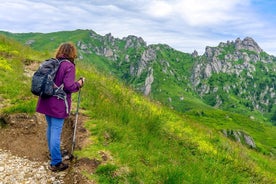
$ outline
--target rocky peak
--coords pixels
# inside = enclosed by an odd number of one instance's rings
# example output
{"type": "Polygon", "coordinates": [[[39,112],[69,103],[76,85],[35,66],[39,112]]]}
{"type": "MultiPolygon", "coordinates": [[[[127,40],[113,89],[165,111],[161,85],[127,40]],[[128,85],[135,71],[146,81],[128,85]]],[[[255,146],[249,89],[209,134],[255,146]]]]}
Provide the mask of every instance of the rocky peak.
{"type": "MultiPolygon", "coordinates": [[[[228,46],[232,46],[233,45],[236,51],[245,50],[253,51],[259,54],[260,52],[264,52],[263,51],[255,41],[255,40],[250,37],[247,37],[242,40],[239,38],[238,38],[234,41],[228,41],[225,43],[221,42],[218,46],[218,48],[223,48],[228,46]]],[[[207,50],[210,47],[206,47],[206,52],[207,50]]]]}
{"type": "Polygon", "coordinates": [[[113,42],[114,42],[115,38],[113,37],[111,33],[106,34],[104,37],[108,40],[106,41],[113,42]]]}
{"type": "Polygon", "coordinates": [[[124,41],[126,41],[125,49],[133,47],[137,47],[146,46],[146,42],[140,37],[132,36],[134,35],[130,35],[128,36],[123,38],[124,41]]]}
{"type": "Polygon", "coordinates": [[[221,42],[218,46],[219,47],[214,47],[206,46],[204,55],[206,56],[208,62],[216,63],[219,62],[227,62],[236,61],[240,59],[245,60],[243,61],[248,62],[250,61],[255,62],[260,61],[259,53],[263,52],[263,51],[253,39],[249,37],[247,37],[242,40],[238,38],[234,41],[228,41],[225,43],[221,42]],[[256,53],[257,54],[250,54],[244,51],[252,51],[256,53]],[[223,58],[221,56],[225,55],[223,58]],[[226,56],[225,52],[227,52],[226,56]],[[228,49],[231,48],[230,50],[228,49]]]}
{"type": "Polygon", "coordinates": [[[192,54],[193,57],[197,57],[198,55],[198,53],[195,49],[192,54]]]}
{"type": "Polygon", "coordinates": [[[265,87],[258,92],[263,95],[257,95],[253,92],[251,90],[256,87],[256,84],[263,86],[262,81],[258,81],[259,77],[256,72],[257,70],[261,71],[263,75],[267,77],[267,74],[275,71],[273,61],[275,60],[273,56],[263,53],[263,51],[253,39],[249,37],[247,37],[242,40],[239,38],[233,41],[228,41],[225,43],[221,42],[217,47],[213,47],[207,46],[204,55],[201,57],[196,58],[196,63],[193,68],[191,79],[191,83],[199,95],[203,97],[212,94],[216,99],[212,105],[219,107],[222,101],[220,97],[223,92],[229,93],[234,93],[240,97],[242,96],[252,103],[252,108],[256,109],[263,112],[268,109],[270,103],[274,104],[274,99],[271,98],[275,95],[273,85],[266,87],[272,89],[268,92],[265,87]],[[225,80],[228,85],[221,86],[220,80],[225,80]],[[215,74],[219,74],[211,79],[212,83],[208,80],[215,74]],[[262,70],[257,63],[259,63],[264,66],[262,70]],[[239,81],[239,85],[233,82],[234,80],[239,81]],[[254,81],[253,87],[251,81],[254,81]],[[230,81],[226,76],[229,76],[230,81]]]}
{"type": "Polygon", "coordinates": [[[204,53],[207,58],[212,58],[216,56],[220,53],[219,49],[215,47],[211,47],[207,46],[205,49],[205,53],[204,53]]]}
{"type": "Polygon", "coordinates": [[[249,37],[245,37],[247,38],[244,38],[244,40],[242,40],[239,38],[238,37],[235,41],[235,46],[236,50],[240,50],[243,49],[253,51],[258,53],[258,54],[263,51],[255,41],[255,40],[249,37]]]}

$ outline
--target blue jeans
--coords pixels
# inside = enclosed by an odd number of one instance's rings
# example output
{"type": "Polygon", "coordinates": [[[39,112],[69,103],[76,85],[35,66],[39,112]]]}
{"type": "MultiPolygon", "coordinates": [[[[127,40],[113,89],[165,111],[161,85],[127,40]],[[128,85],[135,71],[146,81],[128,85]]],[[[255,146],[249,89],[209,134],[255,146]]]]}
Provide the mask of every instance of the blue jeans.
{"type": "Polygon", "coordinates": [[[46,115],[46,120],[48,124],[47,130],[46,135],[47,133],[48,148],[51,155],[51,165],[56,165],[62,162],[62,157],[60,148],[60,144],[62,129],[64,121],[64,119],[58,118],[53,117],[46,115]]]}

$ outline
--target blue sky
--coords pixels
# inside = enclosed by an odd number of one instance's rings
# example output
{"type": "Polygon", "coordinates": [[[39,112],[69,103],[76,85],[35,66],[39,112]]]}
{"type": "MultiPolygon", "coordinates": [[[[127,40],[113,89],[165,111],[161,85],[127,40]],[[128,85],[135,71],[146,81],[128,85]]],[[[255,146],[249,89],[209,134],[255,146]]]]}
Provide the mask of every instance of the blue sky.
{"type": "Polygon", "coordinates": [[[85,29],[90,29],[101,35],[110,33],[117,38],[121,38],[131,35],[141,37],[149,44],[162,43],[184,52],[191,53],[196,50],[203,55],[206,46],[217,46],[220,42],[233,41],[238,37],[242,39],[248,36],[253,38],[264,51],[276,56],[276,0],[108,0],[1,0],[0,13],[0,30],[17,33],[28,32],[39,32],[46,33],[66,30],[85,29]]]}

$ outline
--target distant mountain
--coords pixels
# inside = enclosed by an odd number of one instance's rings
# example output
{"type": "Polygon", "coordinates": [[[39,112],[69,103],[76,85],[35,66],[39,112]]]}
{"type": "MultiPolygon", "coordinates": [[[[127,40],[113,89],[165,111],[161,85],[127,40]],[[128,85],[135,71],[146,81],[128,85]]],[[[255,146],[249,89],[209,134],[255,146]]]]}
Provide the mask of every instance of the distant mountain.
{"type": "Polygon", "coordinates": [[[207,46],[203,55],[199,56],[196,51],[193,53],[184,53],[176,50],[165,44],[159,44],[147,45],[143,39],[132,35],[119,39],[113,37],[110,33],[102,36],[91,30],[78,30],[74,31],[67,31],[44,34],[38,33],[27,33],[13,34],[5,32],[1,33],[9,36],[37,50],[51,53],[57,47],[60,42],[69,41],[73,41],[77,46],[79,50],[80,59],[86,60],[100,69],[106,72],[113,74],[132,87],[143,94],[161,102],[178,111],[183,112],[188,112],[195,101],[198,106],[205,106],[205,104],[218,108],[245,114],[254,118],[263,117],[276,122],[276,109],[274,97],[276,93],[274,84],[276,79],[276,58],[262,50],[252,38],[247,37],[242,40],[238,38],[234,41],[227,41],[227,43],[221,43],[216,47],[211,47],[207,46]]]}

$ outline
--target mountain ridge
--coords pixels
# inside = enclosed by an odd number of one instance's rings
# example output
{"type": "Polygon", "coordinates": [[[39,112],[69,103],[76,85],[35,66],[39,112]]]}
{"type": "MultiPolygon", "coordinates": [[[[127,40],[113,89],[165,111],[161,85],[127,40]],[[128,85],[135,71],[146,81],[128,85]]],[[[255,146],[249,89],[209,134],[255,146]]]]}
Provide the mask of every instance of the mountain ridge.
{"type": "Polygon", "coordinates": [[[269,120],[274,121],[276,109],[273,104],[273,99],[275,91],[273,83],[275,79],[273,72],[275,65],[275,57],[264,52],[252,38],[246,36],[242,41],[239,37],[234,41],[220,42],[217,47],[206,46],[205,52],[199,56],[195,50],[192,54],[178,51],[165,44],[153,44],[147,45],[143,38],[132,35],[126,36],[121,39],[113,37],[111,33],[102,36],[91,30],[76,30],[74,31],[68,31],[43,34],[38,33],[6,34],[31,47],[38,50],[50,52],[53,47],[49,47],[50,42],[62,42],[70,40],[74,41],[79,49],[79,54],[81,59],[88,59],[95,65],[115,75],[138,91],[159,101],[181,112],[185,112],[189,110],[189,103],[185,101],[185,96],[201,99],[205,103],[214,107],[232,111],[256,115],[255,111],[269,120]],[[241,85],[243,89],[238,89],[237,84],[241,85]],[[100,60],[93,63],[93,59],[100,60]],[[105,61],[100,61],[102,57],[105,61]],[[252,83],[252,78],[256,81],[252,83]],[[232,99],[228,97],[232,95],[232,99]]]}

